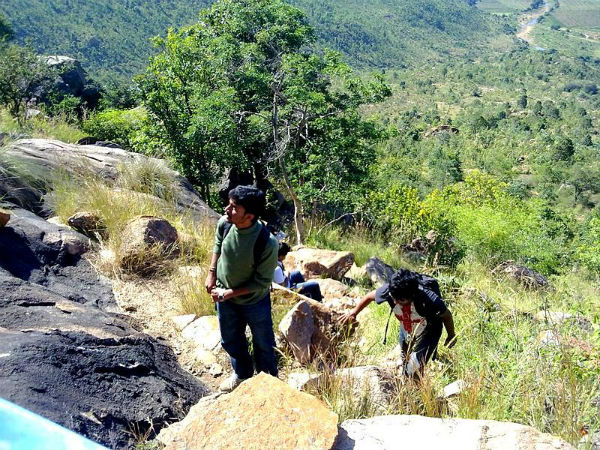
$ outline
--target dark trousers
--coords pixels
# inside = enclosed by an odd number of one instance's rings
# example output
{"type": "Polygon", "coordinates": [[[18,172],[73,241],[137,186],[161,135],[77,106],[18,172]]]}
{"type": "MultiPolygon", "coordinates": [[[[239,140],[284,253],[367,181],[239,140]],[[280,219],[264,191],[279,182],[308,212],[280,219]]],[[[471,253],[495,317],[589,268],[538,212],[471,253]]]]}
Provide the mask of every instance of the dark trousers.
{"type": "Polygon", "coordinates": [[[321,302],[323,298],[320,289],[318,282],[314,281],[305,281],[303,276],[300,271],[295,270],[295,271],[290,272],[289,281],[290,279],[290,287],[293,289],[297,289],[299,293],[308,297],[316,301],[321,302]]]}
{"type": "Polygon", "coordinates": [[[255,366],[257,372],[265,372],[274,376],[278,375],[277,361],[275,355],[275,341],[271,311],[270,293],[267,293],[265,297],[256,303],[248,305],[240,305],[227,301],[217,303],[217,311],[221,333],[221,344],[230,357],[232,367],[239,378],[249,378],[253,376],[255,366]],[[247,324],[251,328],[254,363],[250,354],[245,332],[247,324]]]}

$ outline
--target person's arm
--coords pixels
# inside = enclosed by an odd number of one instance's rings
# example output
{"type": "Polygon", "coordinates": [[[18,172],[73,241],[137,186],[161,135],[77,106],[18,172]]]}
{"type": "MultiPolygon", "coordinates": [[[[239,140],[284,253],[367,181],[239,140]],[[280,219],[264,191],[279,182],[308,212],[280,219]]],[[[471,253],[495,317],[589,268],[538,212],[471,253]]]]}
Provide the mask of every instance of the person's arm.
{"type": "Polygon", "coordinates": [[[207,277],[205,282],[205,286],[207,293],[211,293],[216,286],[217,272],[217,263],[220,256],[223,238],[222,228],[226,220],[224,215],[218,222],[216,228],[215,234],[215,238],[211,260],[211,262],[208,271],[207,277]]]}
{"type": "Polygon", "coordinates": [[[456,341],[456,337],[454,325],[453,318],[452,314],[448,308],[440,317],[442,320],[447,333],[447,337],[444,345],[449,348],[451,348],[455,345],[456,341]]]}
{"type": "Polygon", "coordinates": [[[356,320],[357,315],[372,302],[375,301],[375,295],[376,291],[371,291],[363,297],[355,307],[351,310],[342,315],[339,320],[341,324],[344,324],[356,320]]]}
{"type": "Polygon", "coordinates": [[[208,294],[212,292],[211,291],[215,288],[216,284],[216,278],[217,264],[220,254],[213,252],[210,265],[208,271],[207,277],[205,282],[205,286],[208,294]]]}
{"type": "Polygon", "coordinates": [[[227,300],[230,298],[245,295],[250,293],[250,291],[246,286],[241,288],[231,289],[222,289],[216,288],[211,291],[210,292],[213,302],[219,302],[227,300]],[[218,294],[222,294],[221,298],[218,294]]]}

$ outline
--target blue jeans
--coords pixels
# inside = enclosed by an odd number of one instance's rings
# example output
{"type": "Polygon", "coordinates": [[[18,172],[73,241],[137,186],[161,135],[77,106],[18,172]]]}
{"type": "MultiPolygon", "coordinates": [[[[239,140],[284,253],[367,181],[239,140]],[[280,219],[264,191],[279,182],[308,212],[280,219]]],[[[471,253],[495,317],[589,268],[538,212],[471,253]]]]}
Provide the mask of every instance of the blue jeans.
{"type": "Polygon", "coordinates": [[[239,378],[247,379],[253,376],[255,366],[257,372],[265,372],[274,376],[278,375],[277,361],[275,355],[275,340],[272,323],[270,293],[267,293],[265,297],[256,303],[248,305],[240,305],[227,301],[216,303],[221,335],[221,345],[229,355],[233,369],[239,378]],[[250,328],[252,336],[254,363],[250,355],[245,332],[247,324],[250,328]]]}
{"type": "Polygon", "coordinates": [[[299,293],[308,297],[316,301],[321,302],[323,298],[321,293],[319,284],[315,281],[305,281],[303,276],[300,271],[295,270],[290,272],[289,280],[290,282],[290,288],[297,289],[299,293]]]}

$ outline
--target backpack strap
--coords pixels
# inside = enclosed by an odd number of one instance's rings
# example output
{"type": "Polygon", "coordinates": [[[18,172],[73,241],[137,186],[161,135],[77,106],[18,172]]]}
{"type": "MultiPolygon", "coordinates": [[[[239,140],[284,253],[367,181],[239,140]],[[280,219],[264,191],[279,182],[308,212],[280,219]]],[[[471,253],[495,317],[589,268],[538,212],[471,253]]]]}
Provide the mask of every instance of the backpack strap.
{"type": "Polygon", "coordinates": [[[262,226],[260,231],[255,242],[253,250],[254,263],[255,267],[257,266],[265,249],[270,237],[270,233],[265,226],[261,224],[262,226]]]}

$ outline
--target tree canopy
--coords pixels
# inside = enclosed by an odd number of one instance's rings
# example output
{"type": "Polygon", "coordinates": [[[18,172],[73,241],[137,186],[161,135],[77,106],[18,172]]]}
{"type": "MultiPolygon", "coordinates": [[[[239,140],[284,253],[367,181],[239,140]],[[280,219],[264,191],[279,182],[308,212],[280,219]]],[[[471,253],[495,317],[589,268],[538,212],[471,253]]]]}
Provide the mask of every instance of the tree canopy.
{"type": "Polygon", "coordinates": [[[221,0],[201,13],[199,23],[154,40],[161,53],[152,58],[146,74],[137,78],[147,106],[170,144],[173,156],[186,176],[201,187],[204,197],[209,197],[209,187],[227,169],[250,169],[258,181],[274,170],[280,175],[295,205],[300,241],[305,205],[310,205],[311,211],[321,205],[334,205],[338,202],[350,203],[364,181],[370,161],[370,145],[380,134],[375,124],[361,119],[358,109],[361,104],[383,100],[391,91],[380,76],[366,82],[356,78],[335,52],[319,52],[314,46],[314,31],[301,11],[279,0],[221,0]]]}

